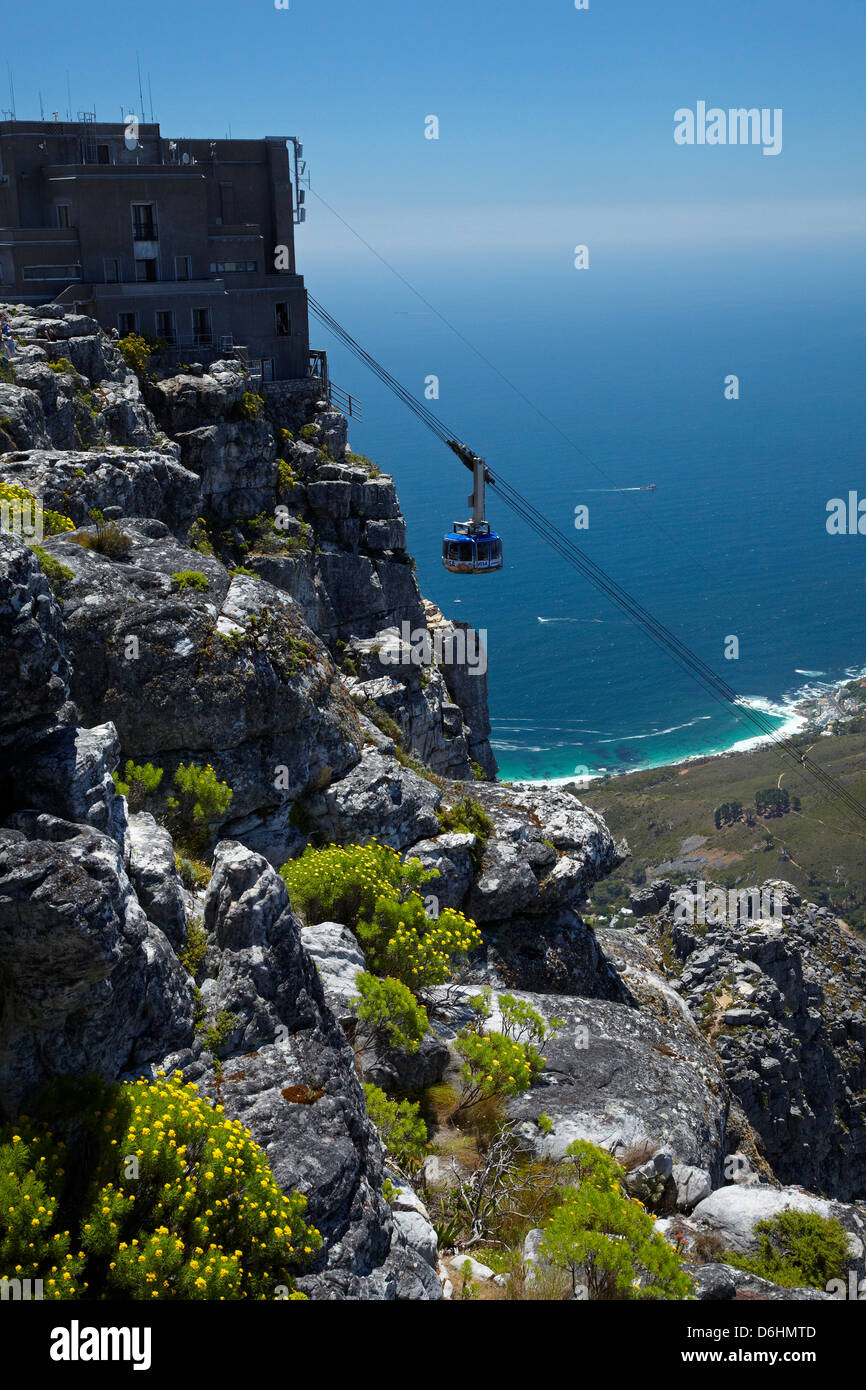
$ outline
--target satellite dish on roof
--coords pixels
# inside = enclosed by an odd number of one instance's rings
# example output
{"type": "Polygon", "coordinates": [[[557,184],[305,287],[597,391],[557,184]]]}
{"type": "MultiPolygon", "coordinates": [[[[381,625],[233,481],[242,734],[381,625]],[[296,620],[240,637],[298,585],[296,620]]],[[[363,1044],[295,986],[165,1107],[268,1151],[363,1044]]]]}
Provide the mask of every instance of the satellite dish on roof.
{"type": "Polygon", "coordinates": [[[190,164],[190,156],[188,152],[185,152],[182,156],[182,163],[186,165],[190,164]]]}

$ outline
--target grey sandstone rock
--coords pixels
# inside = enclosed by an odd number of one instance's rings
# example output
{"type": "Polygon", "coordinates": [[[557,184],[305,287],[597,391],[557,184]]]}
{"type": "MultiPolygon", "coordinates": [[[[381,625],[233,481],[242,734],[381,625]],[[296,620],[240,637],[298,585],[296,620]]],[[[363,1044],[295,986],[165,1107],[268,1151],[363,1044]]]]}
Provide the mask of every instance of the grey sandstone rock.
{"type": "Polygon", "coordinates": [[[36,556],[23,542],[0,531],[0,746],[13,746],[16,752],[52,724],[57,713],[68,697],[70,666],[64,647],[60,608],[41,572],[36,556]]]}
{"type": "Polygon", "coordinates": [[[149,813],[139,812],[129,817],[128,828],[129,872],[137,897],[149,920],[161,929],[177,952],[183,949],[187,934],[186,912],[182,882],[175,866],[174,849],[170,834],[149,813]]]}
{"type": "Polygon", "coordinates": [[[179,964],[164,934],[149,922],[134,895],[117,842],[95,830],[47,816],[21,812],[8,822],[16,837],[0,832],[0,975],[2,981],[0,1107],[14,1115],[55,1076],[99,1072],[109,1080],[124,1070],[192,1041],[194,1005],[191,980],[179,964]]]}
{"type": "Polygon", "coordinates": [[[328,1004],[342,1025],[354,1017],[350,1004],[358,997],[356,981],[358,975],[365,970],[365,958],[353,933],[343,925],[327,921],[302,927],[302,942],[317,968],[328,1004]]]}

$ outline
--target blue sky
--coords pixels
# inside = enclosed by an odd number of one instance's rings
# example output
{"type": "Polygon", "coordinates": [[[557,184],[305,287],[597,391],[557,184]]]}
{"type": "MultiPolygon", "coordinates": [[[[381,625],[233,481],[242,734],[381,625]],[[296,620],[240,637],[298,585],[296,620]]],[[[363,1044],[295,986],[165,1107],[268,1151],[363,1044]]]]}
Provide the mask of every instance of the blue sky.
{"type": "MultiPolygon", "coordinates": [[[[95,108],[99,119],[119,119],[121,106],[138,111],[136,49],[164,133],[175,136],[301,134],[316,189],[385,253],[555,254],[577,242],[652,248],[854,242],[866,228],[864,174],[866,8],[861,0],[595,0],[582,12],[569,0],[295,0],[279,11],[271,0],[152,0],[145,4],[44,0],[38,7],[2,2],[1,106],[10,106],[6,67],[12,65],[18,117],[38,114],[40,89],[45,110],[66,112],[68,70],[73,110],[95,108]],[[754,147],[680,148],[673,141],[673,111],[701,100],[720,105],[783,108],[783,153],[772,159],[754,147]],[[440,118],[439,141],[423,138],[427,115],[440,118]]],[[[363,254],[313,197],[300,257],[363,254]]]]}

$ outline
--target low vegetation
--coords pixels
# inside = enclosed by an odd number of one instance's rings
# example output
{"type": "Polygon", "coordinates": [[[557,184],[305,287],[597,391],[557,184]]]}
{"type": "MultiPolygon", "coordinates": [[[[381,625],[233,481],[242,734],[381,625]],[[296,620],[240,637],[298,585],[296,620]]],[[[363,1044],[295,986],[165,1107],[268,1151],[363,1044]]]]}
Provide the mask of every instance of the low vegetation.
{"type": "Polygon", "coordinates": [[[824,1291],[831,1280],[844,1278],[849,1260],[848,1237],[842,1225],[835,1219],[822,1217],[818,1214],[790,1209],[781,1212],[775,1217],[757,1223],[753,1232],[758,1240],[758,1249],[752,1256],[728,1251],[721,1258],[727,1263],[784,1287],[813,1287],[824,1291]]]}
{"type": "MultiPolygon", "coordinates": [[[[866,931],[866,840],[856,834],[840,834],[839,808],[802,771],[781,763],[776,751],[769,747],[614,777],[579,791],[580,799],[603,814],[614,837],[627,839],[632,856],[591,892],[594,908],[627,904],[630,885],[660,875],[681,883],[700,876],[727,889],[780,876],[793,884],[806,899],[830,908],[852,927],[866,931]],[[781,772],[791,799],[791,812],[757,826],[742,818],[715,828],[715,809],[727,803],[754,808],[756,796],[779,783],[781,772]],[[698,846],[685,857],[682,843],[698,838],[698,846]],[[795,812],[794,797],[801,798],[801,811],[795,812]]],[[[866,802],[866,729],[858,730],[855,724],[842,726],[833,737],[796,740],[796,747],[816,760],[858,800],[866,802]]]]}
{"type": "Polygon", "coordinates": [[[202,571],[188,569],[173,573],[171,577],[172,587],[180,593],[188,587],[202,592],[207,590],[209,586],[208,578],[202,571]]]}

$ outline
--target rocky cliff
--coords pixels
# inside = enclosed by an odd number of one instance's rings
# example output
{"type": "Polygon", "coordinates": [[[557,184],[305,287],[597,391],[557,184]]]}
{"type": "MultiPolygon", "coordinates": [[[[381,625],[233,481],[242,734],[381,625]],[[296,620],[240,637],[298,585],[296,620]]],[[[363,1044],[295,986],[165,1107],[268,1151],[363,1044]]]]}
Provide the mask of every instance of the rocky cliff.
{"type": "MultiPolygon", "coordinates": [[[[436,1234],[408,1187],[384,1194],[385,1163],[346,1033],[363,951],[342,922],[303,927],[276,868],[309,844],[379,842],[424,864],[440,907],[462,908],[483,933],[463,980],[432,997],[432,1033],[414,1058],[381,1049],[364,1063],[368,1078],[392,1093],[415,1093],[455,1072],[454,1040],[478,986],[509,992],[560,1023],[539,1082],[507,1106],[527,1152],[556,1158],[574,1138],[588,1138],[624,1156],[632,1190],[688,1240],[723,1220],[706,1202],[731,1189],[727,1159],[761,1191],[799,1182],[846,1201],[864,1195],[862,948],[847,932],[788,893],[784,924],[692,933],[674,924],[668,889],[650,897],[629,925],[596,934],[579,916],[586,895],[625,855],[600,816],[568,793],[496,783],[483,676],[455,658],[465,633],[420,596],[392,480],[348,448],[346,421],[306,382],[276,384],[261,398],[236,361],[142,382],[92,320],[49,307],[11,312],[18,357],[0,384],[0,482],[31,493],[66,522],[43,539],[0,529],[0,1110],[13,1117],[53,1078],[95,1070],[111,1080],[177,1069],[252,1130],[282,1187],[304,1191],[324,1248],[301,1285],[313,1298],[440,1299],[436,1234]],[[180,880],[170,830],[118,792],[115,779],[129,761],[161,768],[167,784],[180,766],[207,765],[232,795],[211,808],[208,884],[180,880]],[[447,828],[447,811],[469,792],[489,820],[486,837],[447,828]],[[400,642],[405,628],[438,635],[438,659],[418,665],[400,642]],[[187,967],[192,944],[201,944],[195,985],[187,967]],[[224,1020],[218,1055],[206,1024],[224,1020]]],[[[746,1247],[752,1226],[737,1207],[746,1247]]],[[[861,1216],[844,1211],[852,1234],[861,1216]]]]}

